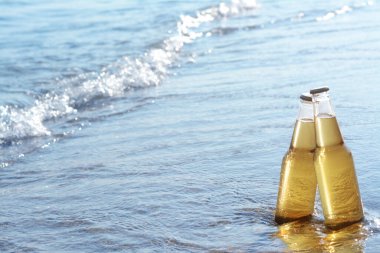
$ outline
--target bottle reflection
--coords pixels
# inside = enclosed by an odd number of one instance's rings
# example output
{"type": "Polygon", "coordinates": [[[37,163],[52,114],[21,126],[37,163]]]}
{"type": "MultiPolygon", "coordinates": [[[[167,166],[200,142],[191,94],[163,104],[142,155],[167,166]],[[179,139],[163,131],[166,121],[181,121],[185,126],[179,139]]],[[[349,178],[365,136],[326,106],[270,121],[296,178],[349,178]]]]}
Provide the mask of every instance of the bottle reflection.
{"type": "Polygon", "coordinates": [[[321,233],[318,228],[318,224],[314,224],[309,222],[294,221],[278,226],[278,231],[275,235],[279,238],[286,244],[291,251],[303,251],[308,252],[312,251],[319,252],[321,248],[321,244],[320,242],[323,235],[321,233]]]}
{"type": "Polygon", "coordinates": [[[333,230],[328,230],[322,242],[324,246],[325,251],[330,252],[349,252],[347,253],[354,252],[364,252],[365,245],[364,243],[369,234],[368,229],[364,226],[362,222],[361,223],[357,223],[347,227],[335,231],[333,230]]]}
{"type": "Polygon", "coordinates": [[[287,246],[291,252],[327,252],[332,253],[345,252],[364,252],[364,243],[369,233],[368,229],[361,223],[357,223],[339,230],[331,230],[325,228],[322,221],[311,221],[305,222],[299,221],[295,221],[278,226],[278,230],[275,236],[281,239],[287,246]]]}

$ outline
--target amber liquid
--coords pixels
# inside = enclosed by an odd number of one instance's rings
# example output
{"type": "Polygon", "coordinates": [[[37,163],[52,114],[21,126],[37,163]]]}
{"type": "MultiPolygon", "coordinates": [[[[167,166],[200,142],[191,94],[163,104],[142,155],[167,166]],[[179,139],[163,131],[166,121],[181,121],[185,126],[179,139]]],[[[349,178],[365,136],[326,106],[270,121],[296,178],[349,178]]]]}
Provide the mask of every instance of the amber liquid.
{"type": "Polygon", "coordinates": [[[294,220],[311,217],[314,209],[314,205],[316,190],[316,186],[317,182],[315,172],[313,160],[315,146],[315,129],[313,121],[304,121],[297,121],[294,131],[291,146],[289,150],[284,157],[282,162],[281,175],[277,201],[275,219],[277,223],[282,223],[294,220]]]}
{"type": "Polygon", "coordinates": [[[318,147],[315,154],[315,167],[319,190],[326,226],[333,228],[338,228],[360,221],[363,217],[362,204],[352,155],[348,148],[344,145],[337,121],[335,117],[324,118],[316,117],[316,129],[317,143],[318,147]]]}

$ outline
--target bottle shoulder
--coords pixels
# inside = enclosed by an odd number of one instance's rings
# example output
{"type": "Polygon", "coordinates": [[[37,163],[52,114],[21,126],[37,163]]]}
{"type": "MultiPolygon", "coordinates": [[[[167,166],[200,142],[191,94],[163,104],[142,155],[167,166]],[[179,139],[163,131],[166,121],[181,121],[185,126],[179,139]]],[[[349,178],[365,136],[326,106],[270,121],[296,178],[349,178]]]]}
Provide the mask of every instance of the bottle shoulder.
{"type": "Polygon", "coordinates": [[[286,157],[293,156],[306,156],[313,155],[315,151],[313,148],[313,150],[309,149],[305,149],[290,147],[287,152],[286,152],[284,156],[286,157]]]}
{"type": "Polygon", "coordinates": [[[335,145],[323,147],[317,147],[316,151],[343,151],[351,153],[351,151],[347,145],[343,142],[335,145]]]}

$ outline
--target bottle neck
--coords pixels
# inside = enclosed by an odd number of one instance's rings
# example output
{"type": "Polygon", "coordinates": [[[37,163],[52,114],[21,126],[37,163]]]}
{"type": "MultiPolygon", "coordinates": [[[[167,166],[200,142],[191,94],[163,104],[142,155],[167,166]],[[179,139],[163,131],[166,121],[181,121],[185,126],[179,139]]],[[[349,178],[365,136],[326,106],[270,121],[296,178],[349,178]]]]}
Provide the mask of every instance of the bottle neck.
{"type": "Polygon", "coordinates": [[[331,101],[327,92],[321,92],[323,93],[313,94],[314,110],[315,123],[316,135],[316,143],[318,147],[326,147],[331,146],[338,145],[343,143],[343,137],[342,137],[338,123],[336,119],[335,113],[331,104],[331,101]]]}
{"type": "Polygon", "coordinates": [[[331,117],[321,117],[317,116],[315,121],[316,135],[316,141],[317,147],[326,147],[338,145],[343,144],[343,138],[341,134],[339,126],[335,116],[331,117]]]}
{"type": "Polygon", "coordinates": [[[313,106],[312,102],[306,101],[301,100],[299,113],[297,119],[294,129],[291,144],[291,148],[309,150],[313,150],[316,148],[315,135],[315,128],[313,112],[313,106]]]}

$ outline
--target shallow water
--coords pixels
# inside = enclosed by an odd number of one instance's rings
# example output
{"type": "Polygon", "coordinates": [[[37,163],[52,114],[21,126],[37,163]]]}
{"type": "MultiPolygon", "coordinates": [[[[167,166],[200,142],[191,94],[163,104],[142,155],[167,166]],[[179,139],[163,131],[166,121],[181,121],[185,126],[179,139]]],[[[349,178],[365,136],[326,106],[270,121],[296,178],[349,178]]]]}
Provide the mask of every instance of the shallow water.
{"type": "Polygon", "coordinates": [[[380,57],[379,6],[376,2],[356,1],[280,1],[241,2],[196,1],[191,3],[176,1],[46,1],[0,1],[0,105],[1,172],[0,181],[0,252],[107,252],[111,251],[146,252],[287,252],[291,251],[360,252],[376,252],[379,247],[380,203],[377,197],[379,179],[377,152],[380,148],[378,86],[380,57]],[[333,101],[344,137],[354,156],[366,217],[364,222],[339,231],[328,231],[324,227],[319,203],[312,222],[277,225],[273,222],[281,160],[288,147],[298,107],[298,94],[319,85],[329,85],[333,101]]]}

